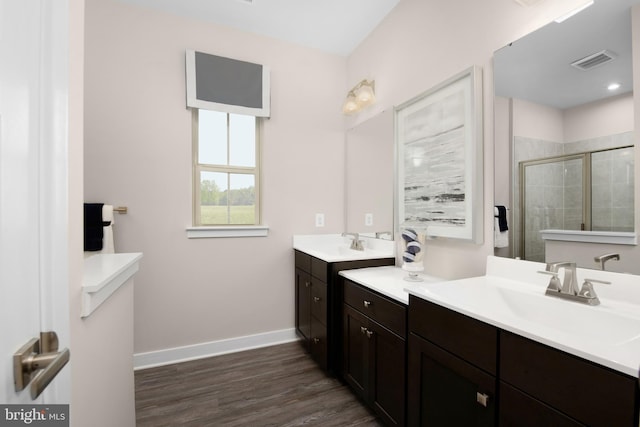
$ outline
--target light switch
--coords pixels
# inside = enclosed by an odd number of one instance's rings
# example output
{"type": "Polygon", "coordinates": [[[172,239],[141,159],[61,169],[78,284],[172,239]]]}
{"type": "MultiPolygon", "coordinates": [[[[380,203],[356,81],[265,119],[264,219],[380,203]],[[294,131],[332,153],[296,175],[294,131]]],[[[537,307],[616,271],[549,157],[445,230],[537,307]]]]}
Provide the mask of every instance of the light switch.
{"type": "Polygon", "coordinates": [[[316,213],[315,218],[315,226],[318,227],[324,227],[325,223],[324,213],[316,213]]]}

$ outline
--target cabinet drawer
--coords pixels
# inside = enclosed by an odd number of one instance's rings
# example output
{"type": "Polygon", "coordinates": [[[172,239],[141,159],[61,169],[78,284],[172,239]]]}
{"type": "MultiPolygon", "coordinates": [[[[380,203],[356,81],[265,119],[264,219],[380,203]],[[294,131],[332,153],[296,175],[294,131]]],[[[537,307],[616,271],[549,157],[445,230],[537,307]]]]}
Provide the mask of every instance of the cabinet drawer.
{"type": "Polygon", "coordinates": [[[302,252],[296,250],[295,253],[295,267],[305,271],[309,273],[311,272],[311,256],[302,252]]]}
{"type": "Polygon", "coordinates": [[[414,296],[410,294],[409,313],[409,330],[432,342],[493,375],[496,375],[498,342],[498,331],[495,327],[414,296]]]}
{"type": "Polygon", "coordinates": [[[593,427],[621,426],[637,427],[636,411],[639,404],[638,388],[635,379],[608,369],[583,359],[508,332],[502,331],[500,337],[500,371],[502,380],[579,421],[593,427]]]}
{"type": "Polygon", "coordinates": [[[327,284],[316,279],[312,277],[311,282],[311,302],[310,300],[311,308],[311,314],[317,318],[321,322],[326,325],[327,321],[327,284]]]}
{"type": "Polygon", "coordinates": [[[311,257],[311,275],[319,279],[324,282],[328,282],[328,263],[315,257],[311,257]]]}
{"type": "Polygon", "coordinates": [[[344,302],[387,328],[401,337],[406,338],[406,306],[379,295],[349,280],[345,280],[344,285],[344,302]]]}

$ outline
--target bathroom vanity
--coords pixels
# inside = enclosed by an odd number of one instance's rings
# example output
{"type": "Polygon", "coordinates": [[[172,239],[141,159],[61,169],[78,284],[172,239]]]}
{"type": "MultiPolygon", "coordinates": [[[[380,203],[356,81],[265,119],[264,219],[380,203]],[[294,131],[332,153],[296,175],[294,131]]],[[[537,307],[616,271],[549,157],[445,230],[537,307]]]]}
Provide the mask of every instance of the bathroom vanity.
{"type": "Polygon", "coordinates": [[[295,319],[296,331],[310,354],[322,369],[333,374],[339,374],[341,370],[342,302],[342,283],[338,275],[339,271],[370,267],[394,265],[393,242],[375,242],[383,246],[372,248],[369,244],[361,251],[349,249],[349,239],[338,235],[320,235],[318,236],[294,236],[295,270],[295,319]]]}
{"type": "MultiPolygon", "coordinates": [[[[390,266],[346,271],[340,273],[344,280],[343,297],[343,363],[342,378],[364,402],[366,402],[387,425],[398,426],[406,425],[407,401],[407,361],[408,307],[409,297],[404,288],[410,283],[403,279],[409,274],[400,268],[390,266]]],[[[423,275],[425,282],[430,283],[442,281],[440,278],[423,275]]]]}
{"type": "Polygon", "coordinates": [[[578,279],[612,280],[612,285],[596,287],[602,302],[600,306],[589,306],[543,295],[550,276],[536,274],[545,264],[488,257],[486,276],[445,282],[426,276],[424,283],[412,284],[401,279],[406,273],[397,268],[387,267],[345,271],[344,303],[344,380],[390,425],[565,426],[618,426],[639,427],[640,391],[637,378],[640,364],[640,289],[635,276],[579,269],[578,279]],[[402,305],[403,297],[408,303],[405,311],[392,308],[395,303],[402,305]],[[401,361],[402,351],[406,351],[406,368],[401,361]]]}
{"type": "Polygon", "coordinates": [[[407,306],[381,295],[350,280],[344,280],[343,325],[343,378],[359,397],[369,404],[388,425],[404,426],[405,418],[406,372],[406,330],[407,306]]]}

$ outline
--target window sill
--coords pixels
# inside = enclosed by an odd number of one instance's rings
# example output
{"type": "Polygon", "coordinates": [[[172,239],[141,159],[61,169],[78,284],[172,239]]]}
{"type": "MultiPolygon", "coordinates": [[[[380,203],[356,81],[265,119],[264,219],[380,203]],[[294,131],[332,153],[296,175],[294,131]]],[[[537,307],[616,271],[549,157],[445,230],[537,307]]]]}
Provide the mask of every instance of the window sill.
{"type": "Polygon", "coordinates": [[[187,227],[186,231],[188,239],[205,238],[217,238],[240,237],[266,237],[268,234],[269,226],[260,225],[255,226],[203,226],[187,227]]]}

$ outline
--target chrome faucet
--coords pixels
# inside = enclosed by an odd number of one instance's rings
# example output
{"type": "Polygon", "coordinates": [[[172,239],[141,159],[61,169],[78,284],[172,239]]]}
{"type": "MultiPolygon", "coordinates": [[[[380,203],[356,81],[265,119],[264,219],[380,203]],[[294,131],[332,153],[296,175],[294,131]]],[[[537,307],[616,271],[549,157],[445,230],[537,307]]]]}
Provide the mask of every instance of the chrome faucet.
{"type": "Polygon", "coordinates": [[[553,276],[547,289],[547,293],[550,291],[558,292],[569,295],[576,295],[579,293],[576,275],[576,263],[572,262],[555,262],[553,263],[547,263],[546,267],[546,271],[553,276]],[[558,276],[560,268],[564,268],[564,277],[560,287],[559,284],[558,276]]]}
{"type": "Polygon", "coordinates": [[[389,231],[383,231],[379,232],[375,232],[375,237],[379,239],[384,238],[388,238],[388,240],[392,240],[392,233],[389,231]]]}
{"type": "Polygon", "coordinates": [[[342,234],[343,237],[350,236],[353,238],[350,247],[353,250],[364,251],[363,241],[359,239],[359,234],[357,233],[345,233],[347,232],[343,233],[342,234]]]}
{"type": "Polygon", "coordinates": [[[546,264],[546,271],[539,271],[539,273],[551,275],[552,277],[546,290],[545,295],[553,296],[591,305],[599,305],[600,301],[593,287],[593,283],[610,284],[609,282],[593,279],[584,279],[584,283],[580,289],[578,287],[576,269],[576,263],[572,262],[555,262],[546,264]],[[562,282],[558,279],[560,268],[564,268],[564,277],[562,282]]]}
{"type": "Polygon", "coordinates": [[[609,260],[616,260],[616,261],[620,260],[620,255],[617,253],[608,253],[610,254],[605,254],[598,256],[597,255],[594,259],[595,262],[600,263],[601,270],[605,271],[605,263],[609,260]]]}

